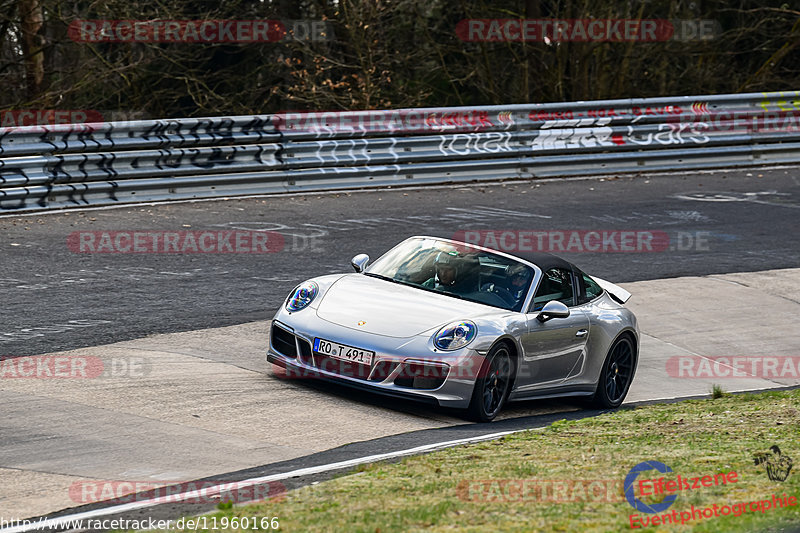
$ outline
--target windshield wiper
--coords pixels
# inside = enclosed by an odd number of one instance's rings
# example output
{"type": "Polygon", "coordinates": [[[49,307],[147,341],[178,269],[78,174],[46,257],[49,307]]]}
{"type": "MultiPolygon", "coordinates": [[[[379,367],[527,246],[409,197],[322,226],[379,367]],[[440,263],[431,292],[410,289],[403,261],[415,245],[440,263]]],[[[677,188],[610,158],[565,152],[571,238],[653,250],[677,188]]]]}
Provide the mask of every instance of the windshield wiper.
{"type": "Polygon", "coordinates": [[[437,294],[445,295],[459,299],[466,300],[464,297],[456,293],[448,291],[439,290],[421,285],[403,281],[395,279],[391,277],[380,274],[367,272],[363,272],[364,275],[398,284],[409,286],[420,289],[437,294]]]}
{"type": "MultiPolygon", "coordinates": [[[[364,276],[365,275],[392,282],[394,283],[417,288],[422,288],[426,290],[430,290],[424,288],[417,284],[394,278],[380,274],[364,272],[364,276]]],[[[438,290],[434,292],[439,292],[438,290]]]]}
{"type": "MultiPolygon", "coordinates": [[[[459,294],[448,291],[433,291],[435,292],[446,295],[454,297],[460,299],[465,300],[467,299],[460,295],[459,294]]],[[[468,300],[471,301],[473,300],[468,300]]]]}
{"type": "Polygon", "coordinates": [[[423,285],[414,284],[413,287],[417,288],[436,294],[449,296],[464,300],[467,299],[458,294],[451,292],[437,289],[423,286],[423,285]]]}
{"type": "Polygon", "coordinates": [[[399,283],[399,281],[391,277],[380,274],[366,272],[362,273],[367,276],[376,278],[395,283],[399,283]]]}

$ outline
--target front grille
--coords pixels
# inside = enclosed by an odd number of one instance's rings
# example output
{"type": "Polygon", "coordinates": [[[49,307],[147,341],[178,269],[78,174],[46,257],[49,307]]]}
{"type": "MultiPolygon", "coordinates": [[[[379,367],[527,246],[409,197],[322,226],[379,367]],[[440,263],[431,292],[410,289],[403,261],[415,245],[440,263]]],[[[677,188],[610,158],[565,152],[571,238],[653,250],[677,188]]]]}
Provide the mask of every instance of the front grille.
{"type": "Polygon", "coordinates": [[[380,361],[375,364],[373,371],[370,378],[369,377],[370,381],[380,382],[385,380],[396,368],[399,364],[398,362],[386,361],[380,361]]]}
{"type": "MultiPolygon", "coordinates": [[[[310,341],[297,337],[292,333],[274,324],[271,331],[271,344],[275,350],[286,357],[299,359],[303,364],[346,377],[367,380],[371,370],[370,366],[334,358],[313,352],[310,341]]],[[[389,372],[395,368],[396,362],[381,380],[385,379],[389,372]]]]}
{"type": "Polygon", "coordinates": [[[307,341],[303,339],[299,338],[297,339],[300,350],[299,355],[299,359],[304,363],[311,366],[312,352],[311,344],[307,341]]]}
{"type": "Polygon", "coordinates": [[[404,363],[398,375],[394,380],[394,384],[398,386],[417,389],[435,389],[440,387],[444,382],[449,371],[449,367],[441,365],[428,365],[421,363],[411,362],[409,363],[404,363]]]}
{"type": "Polygon", "coordinates": [[[278,326],[273,324],[271,332],[271,342],[274,349],[286,357],[295,358],[297,357],[297,347],[295,341],[295,336],[291,333],[278,326]]]}

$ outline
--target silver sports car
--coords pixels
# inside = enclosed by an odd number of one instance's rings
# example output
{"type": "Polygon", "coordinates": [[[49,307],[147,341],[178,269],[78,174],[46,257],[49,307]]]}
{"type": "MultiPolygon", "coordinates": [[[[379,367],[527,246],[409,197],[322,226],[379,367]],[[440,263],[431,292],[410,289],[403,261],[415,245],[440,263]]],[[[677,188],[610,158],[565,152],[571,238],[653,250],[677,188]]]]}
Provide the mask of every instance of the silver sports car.
{"type": "Polygon", "coordinates": [[[631,295],[620,287],[588,275],[564,259],[542,253],[521,253],[514,255],[447,239],[419,236],[403,241],[368,266],[369,257],[361,253],[351,260],[356,273],[321,276],[301,283],[290,294],[273,319],[267,359],[289,376],[327,379],[389,395],[425,401],[443,406],[465,409],[472,420],[491,421],[506,402],[563,396],[583,396],[602,408],[617,408],[626,396],[638,363],[639,333],[635,316],[623,305],[631,295]]]}

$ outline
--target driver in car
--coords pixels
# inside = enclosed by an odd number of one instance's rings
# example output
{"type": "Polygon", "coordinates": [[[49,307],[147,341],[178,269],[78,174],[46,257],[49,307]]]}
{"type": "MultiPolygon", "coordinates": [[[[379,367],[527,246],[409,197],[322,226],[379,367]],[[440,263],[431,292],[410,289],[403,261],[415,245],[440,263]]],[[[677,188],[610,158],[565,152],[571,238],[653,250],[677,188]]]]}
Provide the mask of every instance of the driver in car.
{"type": "Polygon", "coordinates": [[[451,255],[445,252],[440,252],[437,256],[435,262],[435,276],[422,283],[422,286],[428,288],[448,291],[452,292],[456,287],[459,271],[459,257],[451,255]]]}
{"type": "Polygon", "coordinates": [[[509,266],[506,272],[506,276],[503,284],[488,283],[482,286],[482,290],[488,292],[493,292],[499,295],[507,304],[512,305],[515,310],[520,309],[527,292],[528,284],[532,276],[532,271],[523,265],[518,264],[509,266]]]}

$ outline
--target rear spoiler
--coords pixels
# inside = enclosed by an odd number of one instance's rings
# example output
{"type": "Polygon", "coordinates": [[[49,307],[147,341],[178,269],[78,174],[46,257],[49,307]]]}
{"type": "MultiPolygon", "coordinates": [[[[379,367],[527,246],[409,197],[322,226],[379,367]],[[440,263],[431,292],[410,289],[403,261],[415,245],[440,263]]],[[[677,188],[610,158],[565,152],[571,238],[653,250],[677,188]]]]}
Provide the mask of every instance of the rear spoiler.
{"type": "Polygon", "coordinates": [[[620,287],[614,284],[599,278],[591,276],[594,281],[598,283],[598,285],[609,293],[612,298],[622,304],[626,303],[631,296],[631,293],[620,287]]]}

